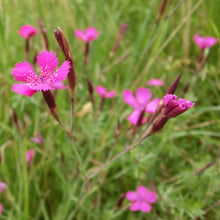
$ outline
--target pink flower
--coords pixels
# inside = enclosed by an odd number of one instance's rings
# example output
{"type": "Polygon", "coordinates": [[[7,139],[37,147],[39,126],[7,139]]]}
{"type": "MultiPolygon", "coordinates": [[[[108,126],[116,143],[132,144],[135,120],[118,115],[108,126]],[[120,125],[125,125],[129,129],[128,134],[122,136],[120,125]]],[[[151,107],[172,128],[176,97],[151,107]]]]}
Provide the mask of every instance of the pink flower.
{"type": "Polygon", "coordinates": [[[101,32],[97,32],[95,28],[94,27],[90,27],[86,29],[85,33],[84,35],[83,31],[79,30],[76,30],[75,33],[76,37],[80,38],[81,39],[86,42],[89,42],[94,40],[99,36],[101,32]]]}
{"type": "MultiPolygon", "coordinates": [[[[145,109],[145,112],[153,114],[155,112],[160,100],[159,98],[156,98],[151,101],[150,100],[152,95],[151,94],[149,89],[143,87],[136,89],[136,100],[134,97],[131,91],[129,90],[124,90],[123,94],[123,98],[126,103],[134,108],[136,108],[135,109],[127,119],[133,124],[136,125],[138,121],[140,114],[143,109],[145,109]]],[[[144,118],[143,117],[142,122],[143,124],[146,120],[146,118],[144,118]]]]}
{"type": "Polygon", "coordinates": [[[31,162],[33,157],[34,157],[35,151],[34,149],[30,149],[30,150],[26,152],[26,162],[30,165],[31,162]]]}
{"type": "Polygon", "coordinates": [[[202,49],[200,50],[204,50],[205,48],[209,48],[216,44],[218,40],[218,39],[211,37],[207,37],[203,38],[197,34],[194,35],[194,40],[197,45],[202,49]]]}
{"type": "Polygon", "coordinates": [[[2,214],[3,208],[3,206],[0,202],[0,214],[2,214]]]}
{"type": "Polygon", "coordinates": [[[165,86],[165,83],[162,81],[158,79],[153,78],[153,79],[150,80],[146,82],[147,85],[158,86],[165,86]]]}
{"type": "Polygon", "coordinates": [[[139,186],[136,191],[137,192],[131,191],[127,192],[126,194],[126,198],[133,203],[130,207],[130,210],[135,212],[136,211],[150,212],[152,208],[150,204],[155,203],[156,201],[156,193],[149,191],[148,190],[145,186],[139,186]]]}
{"type": "Polygon", "coordinates": [[[36,137],[31,137],[30,140],[39,144],[43,144],[44,140],[43,139],[39,133],[38,134],[37,132],[36,137]]]}
{"type": "Polygon", "coordinates": [[[116,92],[113,90],[109,92],[107,92],[106,88],[105,88],[101,86],[96,86],[98,87],[95,87],[96,92],[103,98],[112,98],[116,96],[116,92]]]}
{"type": "Polygon", "coordinates": [[[7,185],[3,182],[0,182],[0,192],[3,192],[5,190],[6,186],[7,185]]]}
{"type": "Polygon", "coordinates": [[[37,28],[36,30],[34,26],[30,25],[23,25],[18,32],[22,37],[28,40],[30,37],[36,35],[38,32],[37,28]]]}
{"type": "Polygon", "coordinates": [[[168,94],[163,97],[164,102],[164,106],[163,115],[170,118],[173,117],[175,117],[181,114],[190,108],[194,106],[195,103],[192,103],[191,101],[180,98],[177,101],[177,96],[170,94],[168,94]]]}
{"type": "Polygon", "coordinates": [[[12,69],[12,74],[15,78],[14,80],[21,82],[26,82],[21,84],[16,84],[12,86],[12,91],[13,91],[21,95],[26,95],[27,97],[31,97],[35,92],[40,91],[44,91],[58,88],[57,83],[59,83],[65,79],[66,78],[70,68],[70,62],[66,61],[53,73],[58,64],[58,58],[57,58],[55,53],[51,52],[43,51],[45,52],[41,52],[37,58],[37,61],[40,67],[41,73],[39,77],[34,71],[31,65],[28,61],[23,62],[25,63],[20,62],[16,64],[14,69],[12,69]]]}

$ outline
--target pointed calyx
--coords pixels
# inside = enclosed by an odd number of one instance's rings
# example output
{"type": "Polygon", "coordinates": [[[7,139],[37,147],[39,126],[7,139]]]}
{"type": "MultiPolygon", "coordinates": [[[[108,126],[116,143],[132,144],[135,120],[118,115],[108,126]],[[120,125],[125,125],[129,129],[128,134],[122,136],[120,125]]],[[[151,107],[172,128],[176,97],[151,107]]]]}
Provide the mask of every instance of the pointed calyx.
{"type": "Polygon", "coordinates": [[[57,31],[56,29],[54,32],[57,41],[64,54],[66,61],[67,59],[70,63],[71,67],[67,77],[68,77],[68,88],[71,100],[74,100],[76,91],[76,77],[74,65],[71,51],[70,47],[66,38],[63,32],[59,26],[57,31]]]}
{"type": "Polygon", "coordinates": [[[183,73],[182,71],[179,75],[174,81],[171,85],[167,90],[165,94],[174,94],[179,83],[179,81],[183,73]]]}

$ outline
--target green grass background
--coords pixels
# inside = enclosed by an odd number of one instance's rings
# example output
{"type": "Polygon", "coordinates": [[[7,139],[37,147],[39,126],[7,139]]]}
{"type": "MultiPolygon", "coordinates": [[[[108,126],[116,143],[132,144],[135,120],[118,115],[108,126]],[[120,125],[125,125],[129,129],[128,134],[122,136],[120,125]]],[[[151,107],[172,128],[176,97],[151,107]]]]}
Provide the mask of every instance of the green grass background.
{"type": "MultiPolygon", "coordinates": [[[[219,78],[220,70],[219,57],[220,51],[219,43],[210,49],[210,59],[200,74],[196,77],[194,72],[200,49],[193,43],[193,36],[196,32],[202,36],[213,36],[220,39],[220,4],[220,0],[180,1],[174,0],[157,26],[156,21],[160,0],[145,1],[141,0],[112,1],[108,0],[73,0],[51,1],[0,0],[0,143],[1,157],[0,180],[7,183],[7,190],[0,195],[0,201],[4,207],[0,220],[43,220],[98,219],[102,220],[119,219],[176,220],[199,219],[219,220],[220,216],[218,204],[220,192],[219,144],[220,136],[219,130],[220,124],[220,85],[219,78]],[[74,134],[75,142],[70,142],[65,133],[50,115],[41,94],[37,93],[31,98],[19,95],[11,91],[11,87],[14,82],[10,70],[20,61],[24,61],[24,52],[25,40],[16,33],[23,24],[30,24],[39,29],[37,17],[43,20],[48,35],[50,50],[58,53],[60,64],[65,60],[58,48],[53,32],[58,26],[62,28],[71,46],[77,75],[77,91],[75,107],[77,113],[89,99],[86,82],[86,74],[82,67],[84,43],[74,36],[74,31],[92,26],[101,31],[99,38],[91,43],[89,63],[86,71],[89,75],[94,86],[103,85],[109,90],[116,89],[117,98],[106,100],[103,111],[95,125],[93,112],[81,117],[74,117],[74,134]],[[130,125],[126,119],[132,110],[123,102],[122,93],[125,88],[134,91],[139,87],[146,86],[145,82],[152,78],[159,78],[165,81],[167,88],[182,70],[183,75],[176,93],[179,98],[187,83],[195,80],[195,86],[190,88],[185,97],[196,103],[194,107],[180,116],[169,121],[163,130],[149,138],[108,166],[88,182],[82,175],[84,167],[86,177],[101,164],[105,163],[111,151],[115,155],[123,150],[130,135],[124,134],[130,125]],[[144,185],[150,189],[155,190],[158,198],[150,213],[132,212],[128,209],[129,203],[125,200],[120,208],[115,208],[120,196],[127,191],[134,190],[140,185],[144,185]],[[127,31],[113,60],[105,67],[105,63],[117,37],[122,22],[128,24],[127,31]],[[25,162],[25,151],[34,148],[36,152],[32,165],[28,168],[25,162]],[[121,123],[121,135],[118,142],[114,147],[114,134],[118,119],[121,123]],[[44,139],[44,145],[39,145],[29,140],[38,131],[44,139]],[[17,113],[20,129],[18,133],[12,119],[13,108],[17,113]],[[198,176],[195,172],[212,161],[216,162],[198,176]],[[115,60],[127,53],[131,53],[128,58],[116,65],[115,60]],[[79,164],[73,148],[78,148],[83,167],[79,164]],[[104,67],[110,69],[104,75],[100,73],[104,67]]],[[[57,91],[56,101],[63,124],[68,124],[70,117],[70,103],[67,91],[57,91]]],[[[35,53],[43,50],[40,33],[31,39],[30,63],[35,53]]],[[[153,96],[162,98],[166,88],[151,88],[153,96]]],[[[95,93],[96,110],[100,100],[95,93]]]]}

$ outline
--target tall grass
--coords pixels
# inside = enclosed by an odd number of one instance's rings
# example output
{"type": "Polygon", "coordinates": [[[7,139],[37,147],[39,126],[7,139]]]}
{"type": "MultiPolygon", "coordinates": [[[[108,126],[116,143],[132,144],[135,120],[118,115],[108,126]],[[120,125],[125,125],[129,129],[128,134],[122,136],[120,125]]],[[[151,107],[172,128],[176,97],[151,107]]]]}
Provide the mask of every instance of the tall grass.
{"type": "MultiPolygon", "coordinates": [[[[136,0],[118,1],[87,1],[79,0],[47,1],[39,0],[35,1],[3,0],[0,4],[0,49],[1,53],[0,66],[0,139],[1,158],[0,180],[7,183],[7,190],[0,195],[0,201],[4,206],[3,213],[0,218],[6,220],[34,220],[107,219],[150,219],[178,220],[202,218],[216,220],[220,218],[219,205],[219,140],[220,114],[219,45],[211,48],[209,60],[200,74],[196,77],[194,73],[199,51],[193,41],[193,35],[197,33],[203,36],[214,36],[219,39],[219,24],[220,20],[218,0],[208,1],[172,1],[160,22],[156,23],[157,12],[161,1],[157,0],[147,1],[136,0]],[[74,142],[70,141],[65,133],[51,116],[41,95],[37,93],[31,98],[19,95],[11,91],[11,87],[14,82],[10,70],[20,61],[24,62],[24,40],[16,33],[23,24],[30,24],[39,29],[37,20],[39,16],[43,21],[48,35],[50,50],[56,52],[59,57],[60,64],[65,60],[54,37],[53,30],[60,26],[66,35],[72,50],[77,76],[77,89],[75,107],[75,112],[80,112],[89,99],[86,81],[87,72],[94,86],[101,85],[117,91],[117,98],[106,101],[102,112],[96,123],[94,123],[95,112],[92,111],[81,117],[77,115],[74,119],[74,142]],[[194,80],[194,87],[189,89],[184,97],[197,103],[192,109],[180,116],[169,121],[162,131],[145,140],[132,150],[105,167],[93,177],[88,179],[90,175],[114,156],[123,151],[129,138],[128,131],[131,124],[126,120],[132,109],[123,102],[122,93],[124,89],[136,90],[136,88],[146,86],[145,82],[152,78],[159,78],[165,81],[167,88],[182,70],[184,72],[176,93],[180,97],[186,84],[194,80]],[[122,206],[117,209],[116,205],[121,195],[128,191],[136,189],[140,184],[156,191],[158,199],[150,213],[132,212],[128,209],[129,204],[125,199],[122,206]],[[90,25],[101,31],[100,37],[92,43],[86,73],[82,68],[84,43],[74,36],[75,29],[86,29],[90,25]],[[128,23],[128,29],[113,59],[105,66],[110,52],[117,38],[121,22],[128,23]],[[25,152],[32,147],[37,152],[29,168],[25,162],[25,152]],[[39,145],[29,140],[38,131],[44,139],[44,144],[39,145]],[[121,126],[120,136],[116,145],[114,137],[118,120],[121,126]],[[14,108],[17,114],[19,125],[18,132],[12,118],[14,108]],[[116,65],[116,60],[127,53],[131,54],[116,65]],[[107,72],[102,74],[103,68],[108,68],[107,72]],[[204,167],[212,161],[212,166],[204,167]],[[206,168],[198,173],[202,167],[206,168]]],[[[70,103],[67,90],[59,90],[56,95],[56,102],[59,109],[59,115],[65,125],[70,122],[70,103]]],[[[30,63],[35,53],[42,51],[41,37],[39,33],[31,41],[30,63]]],[[[162,98],[166,88],[151,88],[154,97],[162,98]]],[[[100,97],[95,93],[95,110],[99,107],[100,97]]]]}

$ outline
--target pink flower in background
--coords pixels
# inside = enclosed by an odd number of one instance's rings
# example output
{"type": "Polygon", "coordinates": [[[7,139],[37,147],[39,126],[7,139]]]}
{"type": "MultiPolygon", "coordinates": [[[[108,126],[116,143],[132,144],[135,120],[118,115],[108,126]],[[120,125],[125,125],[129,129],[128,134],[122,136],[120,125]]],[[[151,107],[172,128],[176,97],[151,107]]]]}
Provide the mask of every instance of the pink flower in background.
{"type": "MultiPolygon", "coordinates": [[[[131,124],[136,125],[137,125],[141,112],[139,110],[135,110],[127,117],[128,121],[130,121],[131,124]]],[[[144,116],[141,121],[141,125],[142,124],[146,122],[146,118],[144,116]]]]}
{"type": "Polygon", "coordinates": [[[0,214],[2,214],[3,208],[3,206],[0,202],[0,214]]]}
{"type": "MultiPolygon", "coordinates": [[[[143,87],[136,89],[136,100],[135,98],[130,90],[124,90],[123,94],[123,98],[126,103],[134,108],[136,108],[135,109],[127,119],[133,124],[136,125],[137,122],[142,110],[145,109],[145,112],[153,114],[155,112],[160,100],[159,98],[156,98],[151,101],[150,100],[152,95],[151,94],[150,90],[144,87],[143,87]]],[[[144,117],[142,120],[142,122],[143,124],[146,120],[144,117]]]]}
{"type": "Polygon", "coordinates": [[[162,81],[158,79],[153,78],[153,79],[150,80],[146,82],[147,85],[158,86],[165,86],[165,83],[162,81]]]}
{"type": "Polygon", "coordinates": [[[34,149],[30,149],[30,150],[26,152],[26,162],[30,165],[31,162],[33,157],[34,157],[35,151],[34,149]]]}
{"type": "Polygon", "coordinates": [[[46,51],[42,52],[41,52],[37,58],[37,61],[40,67],[41,72],[39,77],[36,73],[35,73],[31,65],[28,61],[23,62],[25,63],[20,62],[16,64],[14,69],[12,69],[12,74],[15,78],[14,80],[21,82],[25,82],[26,83],[18,84],[18,83],[12,86],[12,91],[13,91],[21,95],[26,95],[27,97],[31,97],[35,92],[40,91],[44,91],[53,89],[55,90],[60,87],[56,85],[61,82],[66,78],[70,68],[70,62],[66,61],[53,73],[58,64],[58,58],[57,58],[55,53],[46,51]]]}
{"type": "Polygon", "coordinates": [[[89,42],[94,40],[99,36],[101,32],[99,31],[95,31],[97,30],[93,27],[90,27],[85,30],[85,34],[84,35],[83,31],[79,30],[76,30],[75,33],[76,37],[80,38],[81,39],[86,42],[89,42]]]}
{"type": "Polygon", "coordinates": [[[96,92],[103,98],[112,98],[116,96],[116,92],[113,90],[109,92],[107,92],[106,88],[105,88],[101,86],[96,86],[98,87],[95,87],[96,92]]]}
{"type": "Polygon", "coordinates": [[[148,190],[145,186],[139,186],[136,191],[137,192],[131,191],[127,192],[126,194],[126,198],[133,203],[130,207],[130,210],[135,212],[136,211],[150,212],[152,208],[150,204],[155,203],[156,201],[156,193],[149,191],[148,190]]]}
{"type": "Polygon", "coordinates": [[[31,137],[30,140],[39,144],[43,144],[44,142],[42,136],[38,133],[37,132],[36,137],[31,137]]]}
{"type": "Polygon", "coordinates": [[[177,101],[177,96],[170,94],[168,94],[163,97],[164,102],[164,106],[163,115],[170,118],[173,117],[175,117],[181,114],[190,108],[194,106],[195,103],[192,103],[191,101],[180,98],[177,101]]]}
{"type": "Polygon", "coordinates": [[[0,192],[3,192],[5,190],[6,186],[7,185],[3,182],[0,182],[0,192]]]}
{"type": "Polygon", "coordinates": [[[202,49],[200,50],[204,50],[205,48],[209,48],[216,44],[218,40],[218,39],[211,37],[204,37],[204,38],[200,36],[197,34],[194,35],[194,40],[197,45],[202,49]]]}
{"type": "Polygon", "coordinates": [[[28,40],[30,37],[36,35],[38,32],[37,28],[36,30],[34,26],[30,25],[23,25],[18,32],[22,37],[28,40]]]}

